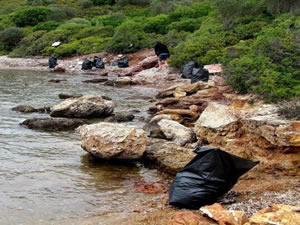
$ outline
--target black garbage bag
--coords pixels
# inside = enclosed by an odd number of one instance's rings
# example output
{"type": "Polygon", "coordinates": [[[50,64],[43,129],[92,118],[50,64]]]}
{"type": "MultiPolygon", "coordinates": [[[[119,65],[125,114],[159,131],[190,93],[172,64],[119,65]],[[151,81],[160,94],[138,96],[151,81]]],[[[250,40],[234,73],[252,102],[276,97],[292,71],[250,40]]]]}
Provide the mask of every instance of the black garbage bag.
{"type": "Polygon", "coordinates": [[[129,66],[128,63],[129,63],[129,59],[126,55],[126,57],[122,58],[117,61],[118,64],[117,64],[119,68],[125,68],[129,66]]]}
{"type": "Polygon", "coordinates": [[[200,81],[207,82],[209,78],[209,74],[208,70],[199,68],[193,68],[192,78],[191,79],[191,83],[194,83],[200,81]]]}
{"type": "Polygon", "coordinates": [[[193,61],[191,61],[185,64],[182,76],[182,78],[191,79],[191,83],[194,83],[200,81],[207,82],[209,78],[209,74],[208,70],[199,68],[197,67],[197,63],[193,61]]]}
{"type": "Polygon", "coordinates": [[[50,57],[48,63],[49,68],[55,68],[56,66],[57,64],[58,66],[57,62],[57,58],[53,57],[50,57]]]}
{"type": "Polygon", "coordinates": [[[193,61],[189,61],[191,62],[186,63],[183,70],[182,78],[190,79],[192,78],[193,70],[193,69],[197,67],[197,66],[196,62],[193,61]]]}
{"type": "Polygon", "coordinates": [[[258,164],[258,162],[254,162],[231,154],[216,148],[196,148],[195,151],[198,155],[182,169],[176,176],[170,188],[169,195],[169,204],[175,206],[182,208],[195,209],[199,209],[201,206],[208,205],[215,203],[217,199],[229,191],[236,183],[239,177],[258,164]]]}
{"type": "Polygon", "coordinates": [[[85,59],[82,64],[82,70],[89,70],[93,68],[93,65],[94,63],[88,59],[85,59]]]}
{"type": "Polygon", "coordinates": [[[100,69],[104,69],[105,67],[105,65],[103,59],[100,57],[96,57],[95,59],[94,57],[94,62],[93,62],[95,67],[100,69]]]}

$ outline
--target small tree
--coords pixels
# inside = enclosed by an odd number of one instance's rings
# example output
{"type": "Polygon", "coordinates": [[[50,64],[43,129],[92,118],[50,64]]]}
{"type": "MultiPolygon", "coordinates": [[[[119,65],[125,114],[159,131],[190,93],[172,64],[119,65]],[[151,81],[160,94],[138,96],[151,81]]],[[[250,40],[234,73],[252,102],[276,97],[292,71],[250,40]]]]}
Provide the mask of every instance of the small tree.
{"type": "Polygon", "coordinates": [[[7,50],[11,50],[12,48],[16,47],[16,46],[21,40],[24,36],[24,32],[19,28],[13,27],[9,28],[8,28],[0,32],[0,41],[4,43],[7,50]]]}

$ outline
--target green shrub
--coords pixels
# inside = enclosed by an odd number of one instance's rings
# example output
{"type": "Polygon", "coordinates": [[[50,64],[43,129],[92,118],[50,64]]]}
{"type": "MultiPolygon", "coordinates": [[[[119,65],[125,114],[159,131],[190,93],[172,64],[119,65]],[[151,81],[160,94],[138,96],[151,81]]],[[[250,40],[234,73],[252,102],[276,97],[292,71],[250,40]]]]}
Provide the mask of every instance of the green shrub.
{"type": "Polygon", "coordinates": [[[263,27],[267,25],[267,23],[265,22],[259,21],[255,21],[247,24],[240,24],[234,27],[233,30],[233,31],[237,36],[240,40],[245,40],[254,38],[258,32],[260,32],[263,27]]]}
{"type": "Polygon", "coordinates": [[[65,24],[78,24],[91,25],[91,22],[90,21],[83,18],[74,18],[70,20],[65,22],[65,24]]]}
{"type": "Polygon", "coordinates": [[[194,19],[184,18],[179,21],[174,22],[169,25],[167,29],[170,30],[184,31],[189,32],[193,32],[198,29],[200,28],[201,23],[201,19],[194,19]]]}
{"type": "Polygon", "coordinates": [[[93,2],[90,0],[81,0],[79,3],[82,9],[87,9],[92,7],[93,6],[93,2]]]}
{"type": "Polygon", "coordinates": [[[60,27],[60,23],[53,21],[46,21],[48,22],[44,22],[40,23],[34,27],[33,26],[33,31],[44,30],[50,32],[48,31],[55,30],[59,25],[60,27]]]}
{"type": "Polygon", "coordinates": [[[6,29],[10,27],[14,27],[15,25],[11,20],[11,18],[10,17],[6,15],[2,15],[1,17],[0,15],[0,31],[6,29]]]}
{"type": "Polygon", "coordinates": [[[103,5],[108,4],[112,5],[115,4],[115,0],[91,0],[93,3],[93,5],[103,5]]]}
{"type": "Polygon", "coordinates": [[[195,32],[195,33],[188,37],[186,41],[179,44],[174,50],[174,52],[171,56],[170,61],[170,65],[177,67],[181,67],[187,62],[192,60],[197,62],[201,67],[205,64],[210,64],[219,62],[223,52],[226,45],[227,33],[223,31],[223,26],[217,22],[216,22],[214,18],[208,17],[202,23],[200,29],[195,32]]]}
{"type": "Polygon", "coordinates": [[[100,26],[91,26],[93,27],[88,27],[84,28],[77,33],[72,36],[72,39],[80,39],[92,36],[103,37],[101,38],[108,37],[112,37],[114,34],[114,28],[111,26],[104,26],[106,27],[100,26]]]}
{"type": "Polygon", "coordinates": [[[300,51],[299,38],[299,34],[293,27],[297,27],[297,21],[295,17],[287,16],[283,16],[283,18],[279,18],[273,25],[265,28],[258,34],[257,39],[245,43],[239,44],[235,47],[231,47],[231,50],[226,52],[223,62],[226,76],[229,84],[233,86],[233,88],[241,93],[247,93],[249,92],[258,94],[268,102],[277,102],[282,100],[300,96],[300,75],[299,70],[300,66],[299,59],[300,51]]]}
{"type": "Polygon", "coordinates": [[[12,20],[16,25],[21,27],[28,26],[34,26],[41,22],[47,21],[49,17],[53,12],[52,10],[44,7],[28,7],[30,8],[26,8],[18,10],[14,13],[12,15],[12,20]]]}
{"type": "Polygon", "coordinates": [[[36,6],[46,6],[55,2],[54,0],[27,0],[27,5],[36,6]]]}
{"type": "Polygon", "coordinates": [[[10,50],[17,46],[17,45],[21,40],[24,36],[24,32],[19,28],[11,27],[12,28],[8,28],[0,32],[0,41],[5,44],[5,50],[10,50]]]}
{"type": "Polygon", "coordinates": [[[220,15],[220,18],[225,26],[228,28],[230,28],[234,26],[234,22],[237,18],[241,17],[250,16],[255,16],[255,17],[263,13],[264,12],[266,7],[263,0],[216,0],[215,5],[220,15]]]}
{"type": "Polygon", "coordinates": [[[176,21],[181,19],[182,18],[200,18],[206,16],[213,10],[212,5],[210,2],[203,2],[199,4],[194,4],[190,6],[181,6],[177,7],[174,11],[170,12],[169,17],[170,15],[171,20],[176,21]]]}
{"type": "Polygon", "coordinates": [[[167,27],[170,23],[170,21],[167,15],[162,14],[157,16],[149,18],[148,18],[146,22],[145,21],[145,26],[144,28],[145,32],[150,33],[166,34],[167,32],[167,27]]]}
{"type": "Polygon", "coordinates": [[[125,20],[125,17],[121,15],[115,15],[111,16],[105,15],[106,16],[102,16],[96,17],[91,20],[91,24],[95,26],[101,25],[104,26],[108,26],[117,27],[121,25],[125,20]]]}
{"type": "Polygon", "coordinates": [[[17,48],[13,50],[10,54],[10,56],[15,57],[22,57],[29,56],[33,55],[32,51],[31,53],[32,47],[29,46],[34,46],[35,42],[44,35],[48,31],[42,30],[41,31],[37,31],[32,33],[28,35],[24,38],[22,39],[17,48]]]}
{"type": "Polygon", "coordinates": [[[111,42],[108,46],[107,51],[114,53],[131,53],[141,49],[145,47],[147,39],[145,34],[143,30],[143,26],[140,24],[133,21],[126,21],[121,25],[117,28],[111,42]]]}

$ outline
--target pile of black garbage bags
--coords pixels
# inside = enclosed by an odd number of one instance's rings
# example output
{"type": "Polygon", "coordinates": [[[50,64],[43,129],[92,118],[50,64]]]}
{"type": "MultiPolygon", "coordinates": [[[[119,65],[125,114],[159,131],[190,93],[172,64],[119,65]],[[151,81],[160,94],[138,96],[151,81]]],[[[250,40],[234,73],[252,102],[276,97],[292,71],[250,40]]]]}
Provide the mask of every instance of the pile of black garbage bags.
{"type": "Polygon", "coordinates": [[[169,204],[177,207],[191,209],[198,209],[205,205],[210,205],[216,202],[218,198],[222,197],[226,193],[237,183],[239,177],[251,169],[259,163],[244,159],[221,150],[217,148],[205,147],[202,148],[196,148],[194,152],[197,154],[195,158],[184,167],[176,176],[170,188],[169,195],[169,204]]]}
{"type": "Polygon", "coordinates": [[[94,57],[94,60],[92,61],[88,59],[85,59],[82,64],[82,70],[89,70],[93,68],[94,67],[100,69],[104,69],[105,67],[105,65],[103,59],[100,57],[94,57]]]}
{"type": "Polygon", "coordinates": [[[199,68],[196,62],[192,61],[186,63],[184,67],[182,78],[191,79],[191,83],[194,83],[200,81],[207,82],[209,78],[209,74],[208,70],[201,68],[199,68]]]}
{"type": "MultiPolygon", "coordinates": [[[[89,70],[93,68],[94,67],[100,69],[104,69],[105,67],[105,65],[103,59],[100,57],[95,57],[93,61],[89,60],[90,59],[85,59],[82,64],[82,70],[89,70]]],[[[126,56],[112,63],[111,62],[111,66],[118,66],[120,68],[125,68],[129,66],[128,64],[129,62],[129,58],[126,56]]]]}

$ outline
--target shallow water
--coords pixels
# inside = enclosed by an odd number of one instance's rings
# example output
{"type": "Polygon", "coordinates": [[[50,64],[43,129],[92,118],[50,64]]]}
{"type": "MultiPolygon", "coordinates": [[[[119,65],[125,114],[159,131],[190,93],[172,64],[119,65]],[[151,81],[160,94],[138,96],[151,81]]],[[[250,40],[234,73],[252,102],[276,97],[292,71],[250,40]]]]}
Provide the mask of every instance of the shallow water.
{"type": "Polygon", "coordinates": [[[146,116],[145,111],[150,104],[146,97],[153,97],[156,91],[153,89],[137,87],[131,88],[118,88],[106,87],[100,84],[85,84],[80,81],[95,78],[90,75],[57,75],[39,72],[0,71],[0,204],[0,225],[22,224],[26,225],[39,224],[82,224],[82,218],[88,218],[92,216],[98,216],[97,224],[105,224],[114,217],[123,216],[131,212],[140,205],[144,204],[154,196],[135,192],[132,182],[136,180],[156,181],[162,178],[157,171],[146,169],[141,166],[111,165],[100,163],[96,164],[89,161],[85,152],[81,149],[79,136],[74,132],[51,132],[35,131],[19,126],[19,123],[28,118],[49,116],[44,114],[24,114],[12,111],[12,107],[23,104],[35,107],[50,106],[61,101],[58,97],[59,93],[107,96],[111,97],[117,104],[116,111],[141,110],[133,124],[140,126],[144,125],[138,120],[146,116]],[[48,83],[49,79],[67,79],[67,82],[55,83],[48,83]]]}

